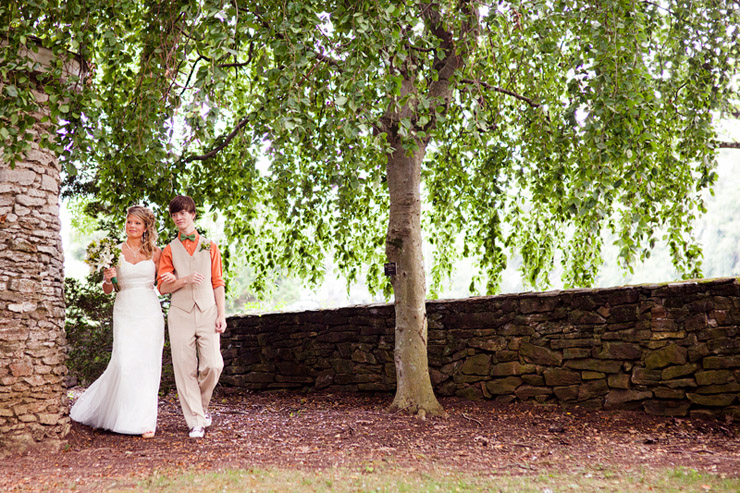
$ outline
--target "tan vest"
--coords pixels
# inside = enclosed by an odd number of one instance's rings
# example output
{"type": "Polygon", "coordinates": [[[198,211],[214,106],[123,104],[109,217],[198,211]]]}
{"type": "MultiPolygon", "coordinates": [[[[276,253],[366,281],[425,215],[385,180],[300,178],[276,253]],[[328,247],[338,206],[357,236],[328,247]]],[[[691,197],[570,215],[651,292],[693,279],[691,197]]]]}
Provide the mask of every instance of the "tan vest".
{"type": "Polygon", "coordinates": [[[215,305],[215,297],[211,279],[211,254],[210,249],[201,249],[202,244],[210,245],[210,241],[200,236],[194,253],[191,257],[178,237],[170,243],[175,276],[179,279],[188,276],[194,272],[198,272],[204,275],[206,279],[199,285],[189,284],[172,293],[170,304],[190,313],[195,305],[202,311],[215,305]]]}

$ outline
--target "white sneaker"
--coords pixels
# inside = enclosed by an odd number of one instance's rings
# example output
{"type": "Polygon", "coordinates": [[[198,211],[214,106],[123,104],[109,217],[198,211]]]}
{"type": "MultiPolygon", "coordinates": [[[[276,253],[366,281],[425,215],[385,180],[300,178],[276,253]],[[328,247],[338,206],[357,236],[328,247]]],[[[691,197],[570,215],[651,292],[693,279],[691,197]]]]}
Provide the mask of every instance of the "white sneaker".
{"type": "Polygon", "coordinates": [[[212,424],[212,417],[210,413],[206,411],[205,416],[205,427],[210,427],[212,424]]]}
{"type": "Polygon", "coordinates": [[[190,438],[203,438],[205,433],[205,429],[202,427],[197,427],[197,426],[190,430],[189,435],[190,438]]]}

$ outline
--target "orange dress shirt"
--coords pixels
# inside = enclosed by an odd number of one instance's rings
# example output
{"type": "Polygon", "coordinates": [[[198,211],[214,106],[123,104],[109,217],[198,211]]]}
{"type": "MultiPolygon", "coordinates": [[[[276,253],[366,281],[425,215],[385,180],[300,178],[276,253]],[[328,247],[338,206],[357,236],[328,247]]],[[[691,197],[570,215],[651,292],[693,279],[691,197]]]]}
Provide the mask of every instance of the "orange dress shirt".
{"type": "MultiPolygon", "coordinates": [[[[217,244],[211,241],[210,253],[211,261],[211,284],[214,289],[221,286],[226,286],[223,277],[221,256],[217,244]]],[[[158,267],[159,278],[158,279],[158,289],[162,286],[161,274],[174,272],[174,267],[172,257],[171,245],[167,244],[162,252],[158,267]]],[[[200,237],[199,233],[195,230],[195,242],[188,239],[182,242],[187,252],[192,256],[194,253],[200,237]]]]}

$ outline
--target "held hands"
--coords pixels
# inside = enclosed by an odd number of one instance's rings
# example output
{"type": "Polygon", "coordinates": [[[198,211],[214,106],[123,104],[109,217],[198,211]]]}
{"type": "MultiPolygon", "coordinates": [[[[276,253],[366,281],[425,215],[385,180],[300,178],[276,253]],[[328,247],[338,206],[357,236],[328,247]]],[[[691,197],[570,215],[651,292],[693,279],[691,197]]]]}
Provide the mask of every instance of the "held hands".
{"type": "Polygon", "coordinates": [[[110,283],[113,278],[117,277],[117,272],[115,267],[111,267],[113,268],[104,269],[104,273],[103,271],[105,281],[106,283],[110,283]]]}

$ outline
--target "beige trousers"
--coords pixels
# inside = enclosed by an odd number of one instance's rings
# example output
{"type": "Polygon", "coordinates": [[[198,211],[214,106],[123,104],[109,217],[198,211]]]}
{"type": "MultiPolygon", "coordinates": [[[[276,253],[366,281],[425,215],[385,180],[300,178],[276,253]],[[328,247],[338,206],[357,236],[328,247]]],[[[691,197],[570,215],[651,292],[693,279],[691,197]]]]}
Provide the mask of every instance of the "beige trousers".
{"type": "Polygon", "coordinates": [[[214,331],[217,317],[217,309],[215,305],[203,311],[196,306],[190,313],[171,305],[168,315],[168,327],[176,386],[183,414],[189,429],[205,426],[205,417],[214,389],[217,384],[224,365],[220,349],[220,335],[214,331]]]}

